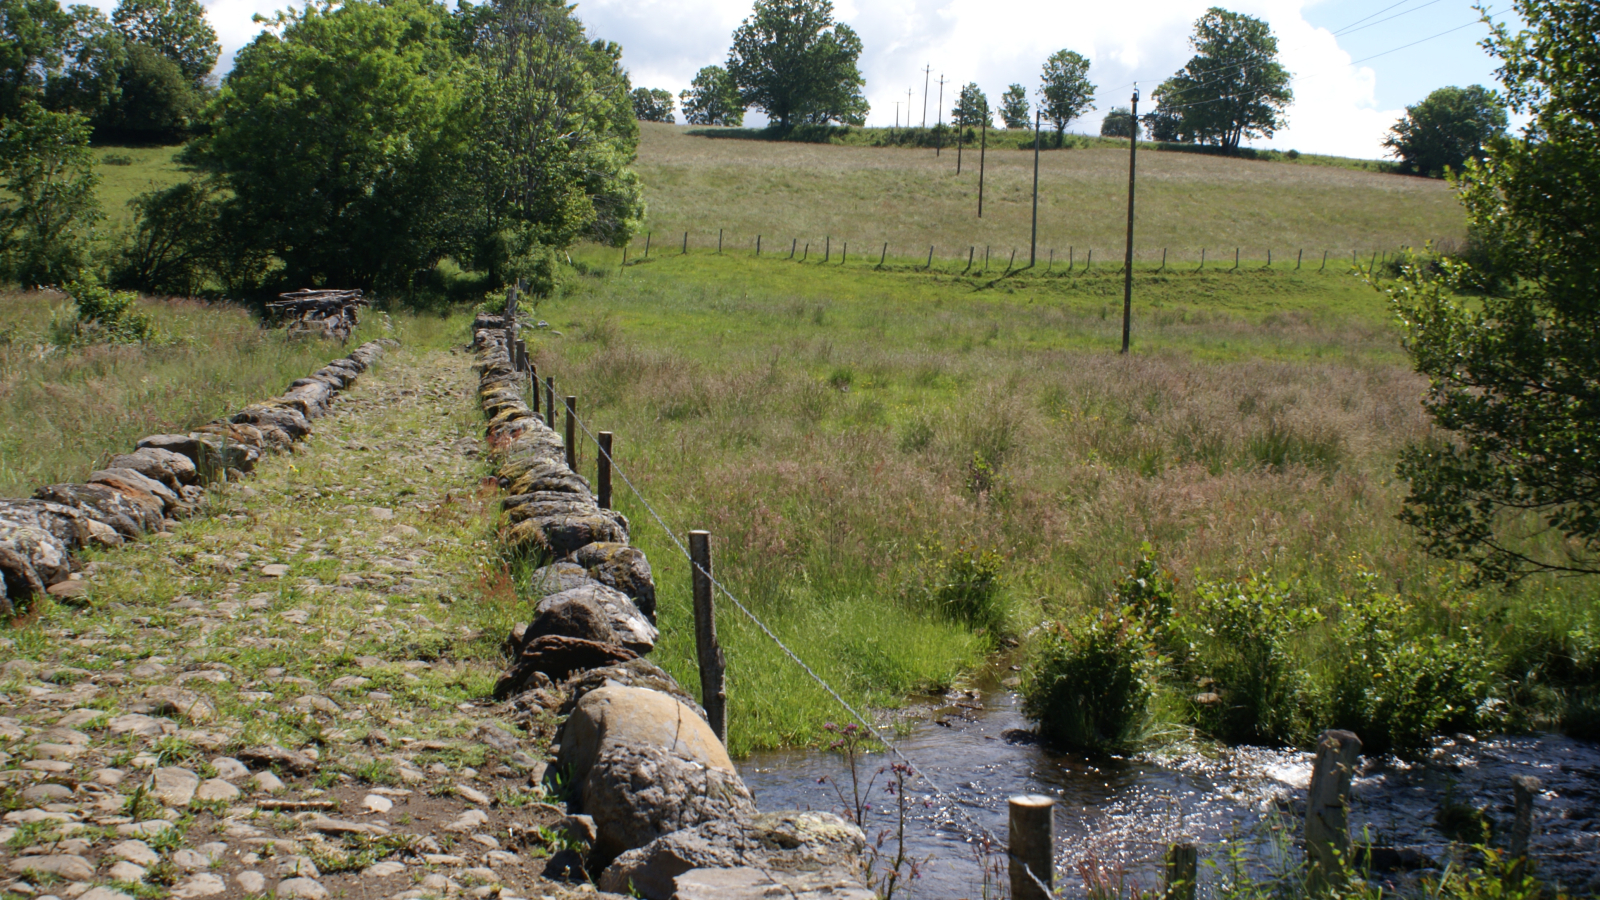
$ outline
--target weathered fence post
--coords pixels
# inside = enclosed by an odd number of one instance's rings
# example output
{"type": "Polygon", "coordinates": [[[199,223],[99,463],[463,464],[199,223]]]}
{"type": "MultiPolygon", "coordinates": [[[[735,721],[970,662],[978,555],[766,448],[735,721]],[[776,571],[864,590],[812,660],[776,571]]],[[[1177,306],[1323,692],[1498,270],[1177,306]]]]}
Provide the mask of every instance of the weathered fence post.
{"type": "Polygon", "coordinates": [[[1267,258],[1266,267],[1270,268],[1272,265],[1272,251],[1270,247],[1267,250],[1267,258]]]}
{"type": "Polygon", "coordinates": [[[1163,252],[1162,261],[1160,267],[1158,268],[1158,272],[1164,271],[1165,266],[1167,259],[1168,248],[1163,248],[1163,252]]]}
{"type": "Polygon", "coordinates": [[[931,264],[934,252],[934,246],[930,244],[930,249],[927,262],[926,269],[931,269],[931,264]]]}
{"type": "Polygon", "coordinates": [[[831,261],[831,236],[825,236],[825,254],[824,265],[831,261]]]}
{"type": "Polygon", "coordinates": [[[531,386],[531,411],[537,416],[540,411],[539,386],[540,384],[536,364],[530,364],[529,371],[531,386]]]}
{"type": "Polygon", "coordinates": [[[1232,270],[1238,270],[1240,263],[1240,248],[1236,247],[1235,260],[1235,264],[1232,270]]]}
{"type": "Polygon", "coordinates": [[[1053,247],[1049,251],[1048,261],[1047,262],[1047,275],[1053,267],[1053,247]]]}
{"type": "Polygon", "coordinates": [[[1303,260],[1303,248],[1300,248],[1297,255],[1297,262],[1295,267],[1297,271],[1301,269],[1302,264],[1303,260]]]}
{"type": "Polygon", "coordinates": [[[644,258],[648,259],[652,235],[653,233],[647,231],[647,239],[645,249],[644,258]]]}
{"type": "Polygon", "coordinates": [[[718,245],[717,252],[719,256],[722,252],[723,242],[723,229],[719,228],[718,245]]]}
{"type": "Polygon", "coordinates": [[[687,241],[689,233],[688,231],[684,231],[683,240],[682,246],[681,255],[686,255],[687,251],[687,241]]]}
{"type": "Polygon", "coordinates": [[[1514,818],[1510,840],[1510,856],[1513,861],[1522,871],[1526,871],[1526,861],[1528,854],[1528,847],[1532,832],[1533,803],[1535,796],[1542,790],[1542,782],[1538,778],[1530,776],[1513,776],[1511,780],[1514,794],[1514,818]]]}
{"type": "Polygon", "coordinates": [[[1053,822],[1054,798],[1040,795],[1023,795],[1009,798],[1008,845],[1010,890],[1013,900],[1050,900],[1050,891],[1053,887],[1053,822]]]}
{"type": "Polygon", "coordinates": [[[568,394],[565,398],[565,433],[564,438],[565,446],[566,462],[568,469],[575,473],[578,468],[578,459],[576,438],[576,397],[568,394]]]}
{"type": "Polygon", "coordinates": [[[1170,845],[1167,852],[1165,871],[1165,888],[1162,900],[1195,900],[1198,875],[1198,850],[1194,844],[1185,842],[1170,845]]]}
{"type": "Polygon", "coordinates": [[[1206,248],[1202,247],[1202,253],[1200,263],[1197,271],[1203,270],[1205,264],[1206,254],[1206,248]]]}
{"type": "Polygon", "coordinates": [[[613,432],[607,431],[600,431],[597,436],[599,449],[597,461],[597,475],[596,482],[599,507],[607,509],[611,508],[612,496],[611,474],[612,462],[613,432]]]}
{"type": "Polygon", "coordinates": [[[1008,276],[1013,268],[1017,250],[1014,248],[1009,259],[1005,275],[1008,276]]]}
{"type": "Polygon", "coordinates": [[[1342,730],[1324,731],[1319,740],[1308,795],[1305,830],[1306,851],[1312,865],[1312,884],[1318,888],[1339,883],[1349,859],[1350,843],[1348,828],[1348,798],[1352,776],[1357,766],[1362,743],[1354,733],[1342,730]]]}
{"type": "Polygon", "coordinates": [[[724,684],[725,661],[717,638],[714,617],[711,555],[709,541],[710,533],[701,529],[689,532],[697,655],[701,682],[702,702],[711,728],[720,740],[726,741],[726,694],[724,684]]]}
{"type": "Polygon", "coordinates": [[[789,259],[793,261],[798,243],[797,237],[796,239],[792,239],[791,252],[789,259]]]}
{"type": "Polygon", "coordinates": [[[520,372],[527,371],[528,367],[528,360],[525,339],[518,338],[515,343],[515,369],[520,372]]]}
{"type": "Polygon", "coordinates": [[[877,266],[881,269],[883,266],[886,259],[887,245],[886,241],[883,246],[882,252],[880,258],[880,262],[877,266]]]}
{"type": "Polygon", "coordinates": [[[841,260],[841,266],[843,266],[847,259],[848,248],[848,244],[849,243],[845,242],[842,247],[841,260]]]}
{"type": "Polygon", "coordinates": [[[553,377],[547,377],[545,383],[546,413],[546,424],[548,428],[554,429],[556,424],[555,395],[553,384],[553,377]]]}
{"type": "Polygon", "coordinates": [[[761,251],[762,237],[759,233],[757,237],[755,255],[759,258],[761,251]]]}
{"type": "Polygon", "coordinates": [[[1326,267],[1329,252],[1326,248],[1322,259],[1322,263],[1319,268],[1319,272],[1324,271],[1326,267]]]}

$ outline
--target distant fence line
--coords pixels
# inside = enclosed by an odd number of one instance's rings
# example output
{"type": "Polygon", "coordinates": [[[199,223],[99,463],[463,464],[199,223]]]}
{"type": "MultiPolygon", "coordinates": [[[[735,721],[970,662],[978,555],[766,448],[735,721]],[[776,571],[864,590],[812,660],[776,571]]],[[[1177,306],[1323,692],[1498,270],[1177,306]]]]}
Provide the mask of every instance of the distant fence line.
{"type": "MultiPolygon", "coordinates": [[[[1154,272],[1234,271],[1247,268],[1326,272],[1330,269],[1370,273],[1413,248],[1405,245],[1389,250],[1295,248],[1283,256],[1275,257],[1273,247],[1265,247],[1265,257],[1242,255],[1243,246],[1214,253],[1210,247],[1172,249],[1165,247],[1134,251],[1135,263],[1154,272]]],[[[937,260],[965,264],[959,274],[988,274],[998,258],[1007,260],[1001,278],[1039,268],[1045,273],[1124,272],[1124,263],[1119,253],[1096,270],[1093,246],[1069,245],[1060,259],[1056,248],[1047,248],[1044,266],[1016,266],[1017,247],[969,244],[965,255],[956,244],[954,255],[941,254],[936,244],[930,244],[925,255],[918,244],[913,255],[898,254],[893,265],[888,260],[889,242],[857,243],[856,259],[869,268],[906,267],[906,261],[925,260],[911,269],[933,270],[937,260]]],[[[776,257],[793,262],[843,266],[851,262],[850,242],[844,241],[835,249],[830,235],[824,235],[820,254],[813,252],[812,241],[793,237],[787,250],[762,246],[767,234],[756,234],[734,249],[724,229],[717,229],[714,245],[707,231],[704,245],[690,242],[694,231],[674,232],[669,251],[653,245],[653,231],[645,234],[641,252],[630,261],[635,264],[654,258],[690,255],[693,251],[705,251],[715,255],[747,254],[753,257],[776,257]]],[[[622,266],[630,265],[629,251],[636,251],[637,238],[622,248],[622,266]]]]}

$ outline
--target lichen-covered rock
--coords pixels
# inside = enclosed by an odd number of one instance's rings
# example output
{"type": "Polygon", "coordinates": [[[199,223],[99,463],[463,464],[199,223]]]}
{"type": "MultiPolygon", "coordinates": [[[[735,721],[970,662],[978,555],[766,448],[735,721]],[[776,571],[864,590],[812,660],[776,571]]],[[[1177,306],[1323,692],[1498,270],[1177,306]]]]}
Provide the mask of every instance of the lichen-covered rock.
{"type": "Polygon", "coordinates": [[[621,686],[642,688],[657,691],[673,697],[705,720],[706,715],[695,699],[690,695],[666,672],[648,659],[640,658],[601,668],[587,670],[571,676],[563,686],[566,692],[566,700],[559,704],[558,714],[563,718],[569,715],[587,693],[605,686],[621,686]]]}
{"type": "Polygon", "coordinates": [[[605,869],[597,883],[601,890],[623,893],[631,889],[649,900],[670,900],[675,895],[677,878],[692,870],[749,867],[771,873],[775,877],[828,873],[831,880],[861,888],[859,862],[865,854],[866,839],[860,828],[831,813],[791,811],[756,815],[748,819],[717,820],[664,835],[645,846],[622,854],[605,869]]]}
{"type": "Polygon", "coordinates": [[[506,530],[503,541],[512,550],[544,552],[553,557],[562,557],[587,544],[598,542],[626,542],[628,538],[625,519],[613,511],[597,509],[587,514],[553,515],[520,520],[506,530]]]}
{"type": "Polygon", "coordinates": [[[790,872],[746,866],[730,868],[703,868],[691,870],[675,878],[674,900],[770,900],[777,897],[786,900],[877,900],[878,894],[865,886],[857,876],[844,868],[790,872]]]}
{"type": "Polygon", "coordinates": [[[254,425],[259,428],[269,426],[284,432],[293,440],[298,440],[310,432],[310,423],[299,410],[286,406],[269,404],[255,404],[226,418],[229,422],[254,425]]]}
{"type": "Polygon", "coordinates": [[[627,595],[651,623],[655,623],[656,599],[652,573],[648,560],[643,552],[624,543],[610,542],[598,542],[578,548],[573,555],[573,560],[587,571],[590,577],[627,595]]]}
{"type": "Polygon", "coordinates": [[[21,515],[11,518],[0,512],[0,582],[4,583],[0,596],[0,613],[8,615],[14,613],[16,603],[43,594],[50,585],[66,580],[71,571],[70,546],[60,540],[45,527],[30,522],[21,515]]]}
{"type": "Polygon", "coordinates": [[[537,569],[530,574],[528,587],[531,596],[539,598],[571,589],[599,583],[588,575],[587,570],[575,563],[566,561],[559,561],[537,569]]]}
{"type": "MultiPolygon", "coordinates": [[[[540,616],[575,603],[593,608],[608,624],[609,642],[617,643],[641,655],[650,653],[658,637],[657,629],[647,621],[627,596],[616,590],[597,583],[593,583],[546,596],[536,605],[536,615],[540,616]]],[[[535,636],[530,626],[530,636],[535,636]]]]}
{"type": "Polygon", "coordinates": [[[107,469],[130,469],[165,485],[176,493],[183,485],[195,483],[198,476],[193,462],[189,457],[167,450],[149,447],[124,455],[115,456],[108,465],[107,469]]]}
{"type": "MultiPolygon", "coordinates": [[[[542,493],[563,493],[584,498],[592,497],[590,486],[586,480],[572,472],[562,463],[551,461],[540,461],[537,465],[531,466],[511,481],[510,490],[513,495],[527,496],[542,493]]],[[[505,472],[507,467],[502,467],[501,477],[509,477],[505,472]]]]}
{"type": "Polygon", "coordinates": [[[643,688],[608,686],[588,692],[579,702],[561,731],[560,752],[551,772],[570,772],[575,787],[574,811],[593,817],[598,833],[590,860],[602,866],[628,850],[644,846],[665,834],[716,820],[754,817],[755,805],[722,745],[705,721],[672,696],[643,688]]]}
{"type": "Polygon", "coordinates": [[[60,484],[44,486],[35,492],[35,498],[75,508],[87,516],[112,528],[125,538],[134,539],[144,533],[160,530],[163,523],[163,505],[155,497],[145,494],[134,496],[101,484],[60,484]]]}
{"type": "Polygon", "coordinates": [[[616,631],[612,628],[608,613],[591,598],[575,594],[571,596],[561,595],[553,602],[540,604],[540,608],[523,635],[523,643],[549,635],[578,638],[603,644],[620,644],[616,631]]]}
{"type": "Polygon", "coordinates": [[[134,470],[125,468],[91,471],[86,483],[103,485],[138,499],[146,496],[155,498],[161,505],[163,511],[169,513],[182,507],[183,503],[180,497],[169,487],[134,470]]]}
{"type": "Polygon", "coordinates": [[[539,491],[508,496],[501,502],[510,521],[515,522],[528,518],[562,515],[587,515],[599,511],[598,505],[587,493],[581,494],[553,491],[539,491]]]}
{"type": "Polygon", "coordinates": [[[553,680],[563,680],[575,671],[608,666],[636,658],[637,654],[619,645],[557,635],[547,635],[525,640],[509,671],[496,683],[493,694],[496,699],[504,699],[523,690],[541,673],[553,680]]]}

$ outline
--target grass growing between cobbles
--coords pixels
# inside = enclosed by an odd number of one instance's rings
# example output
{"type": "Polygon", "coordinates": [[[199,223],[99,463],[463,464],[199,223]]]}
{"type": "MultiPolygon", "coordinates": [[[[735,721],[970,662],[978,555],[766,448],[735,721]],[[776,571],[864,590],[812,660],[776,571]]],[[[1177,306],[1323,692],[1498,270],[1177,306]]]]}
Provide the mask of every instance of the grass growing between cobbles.
{"type": "MultiPolygon", "coordinates": [[[[1184,587],[1254,575],[1292,583],[1291,602],[1333,615],[1379,588],[1413,605],[1411,631],[1473,629],[1492,650],[1496,696],[1509,700],[1506,726],[1550,724],[1560,702],[1517,696],[1513,659],[1557,666],[1572,650],[1559,635],[1596,629],[1590,589],[1536,579],[1514,595],[1460,589],[1454,569],[1427,558],[1395,518],[1405,491],[1392,475],[1399,447],[1430,432],[1419,402],[1425,385],[1410,369],[1380,295],[1349,274],[1270,271],[1136,274],[1133,354],[1119,356],[1121,279],[1110,274],[993,279],[867,266],[841,268],[728,255],[669,255],[618,271],[608,250],[581,256],[596,271],[537,312],[553,326],[532,348],[560,395],[574,393],[590,427],[617,433],[617,459],[675,531],[710,529],[719,573],[808,663],[855,702],[894,704],[904,692],[943,688],[983,661],[1003,638],[1106,607],[1112,587],[1147,542],[1184,587]],[[990,609],[988,629],[974,622],[970,609],[990,609]]],[[[822,723],[843,716],[836,704],[724,601],[718,618],[729,660],[730,744],[738,750],[820,739],[822,723]]],[[[658,659],[686,685],[696,685],[685,563],[643,508],[619,483],[619,501],[658,574],[665,629],[658,659]]],[[[1312,629],[1287,638],[1298,666],[1311,672],[1337,665],[1322,650],[1333,633],[1312,629]]]]}

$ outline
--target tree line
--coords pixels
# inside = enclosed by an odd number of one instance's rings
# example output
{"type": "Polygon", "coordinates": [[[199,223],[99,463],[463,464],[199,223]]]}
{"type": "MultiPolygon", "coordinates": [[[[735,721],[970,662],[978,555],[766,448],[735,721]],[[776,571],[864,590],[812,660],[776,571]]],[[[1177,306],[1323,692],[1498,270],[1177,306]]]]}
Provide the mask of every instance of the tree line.
{"type": "MultiPolygon", "coordinates": [[[[129,288],[187,295],[206,285],[237,296],[279,286],[335,285],[405,292],[424,287],[444,259],[481,273],[489,286],[522,279],[540,291],[553,283],[559,251],[580,239],[620,245],[636,231],[645,211],[639,181],[631,169],[639,135],[619,45],[589,38],[570,8],[557,0],[493,0],[483,5],[416,0],[353,0],[278,13],[236,57],[234,68],[199,109],[179,159],[196,173],[189,181],[132,200],[136,225],[102,259],[90,260],[92,230],[102,216],[94,199],[96,177],[88,143],[98,118],[119,102],[115,61],[126,62],[127,37],[99,39],[113,29],[84,6],[58,17],[49,12],[56,0],[3,0],[7,33],[34,41],[0,49],[0,171],[17,203],[0,199],[0,276],[29,283],[62,283],[96,271],[129,288]],[[85,50],[84,34],[122,54],[85,50]]],[[[182,11],[183,28],[148,27],[131,14],[126,25],[195,83],[216,62],[215,37],[195,0],[126,0],[182,11]]]]}

